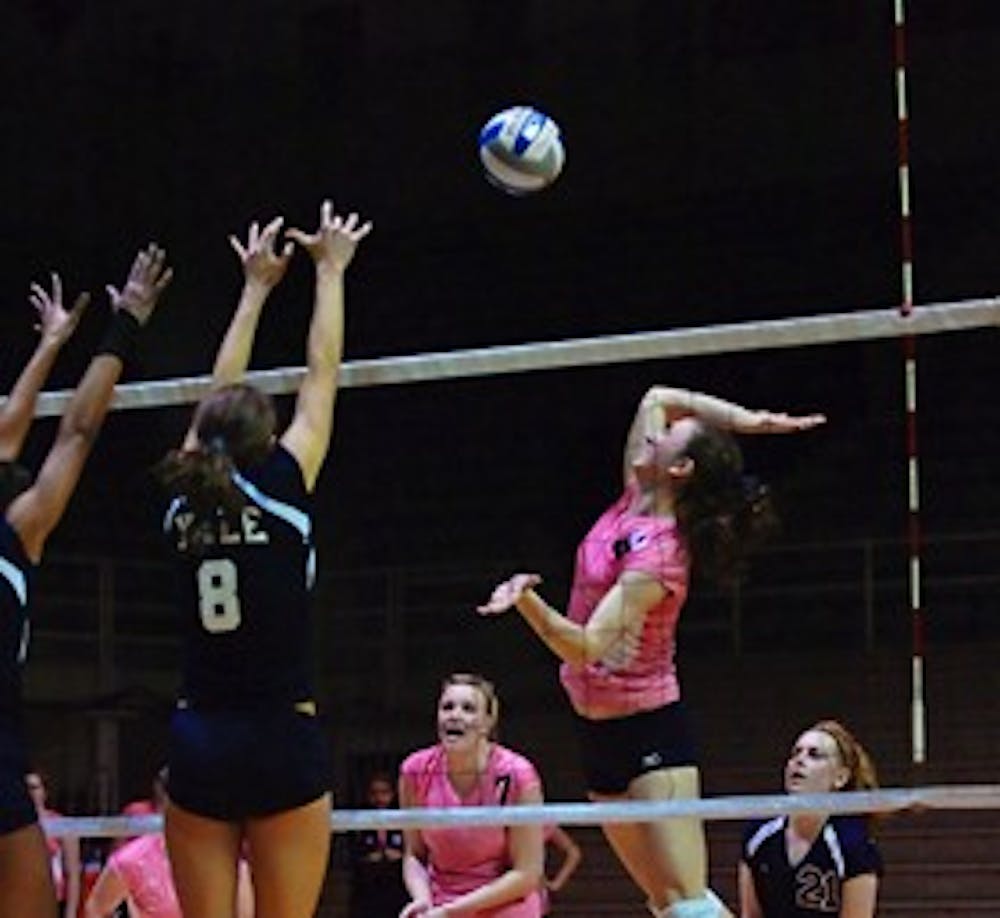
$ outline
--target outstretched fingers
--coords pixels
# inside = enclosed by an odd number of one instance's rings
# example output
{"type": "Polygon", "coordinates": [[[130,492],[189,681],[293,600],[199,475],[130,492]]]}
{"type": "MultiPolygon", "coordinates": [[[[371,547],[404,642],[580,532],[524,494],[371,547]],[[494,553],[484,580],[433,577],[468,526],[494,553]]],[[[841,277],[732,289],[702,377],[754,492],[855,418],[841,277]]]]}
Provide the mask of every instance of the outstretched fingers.
{"type": "Polygon", "coordinates": [[[173,279],[173,270],[166,265],[166,251],[155,243],[150,243],[145,249],[141,249],[135,256],[124,287],[119,289],[112,285],[106,287],[112,306],[116,311],[124,309],[131,313],[136,320],[143,324],[147,321],[153,310],[160,295],[173,279]]]}
{"type": "Polygon", "coordinates": [[[373,227],[371,221],[361,222],[359,215],[355,212],[351,212],[345,217],[335,213],[332,201],[328,199],[322,202],[320,209],[320,221],[317,230],[310,234],[298,228],[290,228],[285,232],[289,238],[306,249],[317,264],[321,263],[340,271],[345,270],[352,258],[358,242],[370,233],[373,227]]]}
{"type": "Polygon", "coordinates": [[[85,293],[78,295],[71,309],[66,310],[63,305],[63,288],[61,278],[58,273],[51,272],[51,292],[37,283],[31,283],[29,290],[29,299],[37,314],[37,319],[34,328],[41,333],[43,337],[61,344],[66,341],[78,325],[83,312],[89,302],[89,294],[85,293]]]}
{"type": "Polygon", "coordinates": [[[542,583],[542,578],[536,574],[525,574],[521,573],[513,576],[496,587],[487,602],[477,607],[477,611],[482,615],[500,614],[507,611],[514,606],[527,590],[532,589],[542,583]]]}

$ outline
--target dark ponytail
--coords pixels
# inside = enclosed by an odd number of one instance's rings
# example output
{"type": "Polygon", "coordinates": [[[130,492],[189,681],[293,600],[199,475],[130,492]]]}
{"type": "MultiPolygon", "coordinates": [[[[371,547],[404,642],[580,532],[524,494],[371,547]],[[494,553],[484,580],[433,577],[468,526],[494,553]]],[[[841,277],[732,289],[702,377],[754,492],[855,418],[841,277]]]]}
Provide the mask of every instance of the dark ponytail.
{"type": "Polygon", "coordinates": [[[233,480],[234,472],[260,463],[272,448],[276,419],[273,404],[266,394],[247,384],[234,384],[217,389],[205,398],[196,411],[193,423],[199,446],[192,450],[172,450],[154,469],[154,476],[171,495],[184,497],[188,509],[200,521],[211,522],[220,517],[231,519],[237,517],[247,501],[233,480]]]}
{"type": "Polygon", "coordinates": [[[768,487],[756,479],[743,474],[743,458],[736,441],[729,433],[705,425],[690,441],[685,451],[695,464],[692,476],[679,486],[675,498],[675,512],[696,572],[721,586],[731,586],[745,574],[747,557],[777,530],[777,520],[768,487]]]}
{"type": "Polygon", "coordinates": [[[199,519],[209,519],[218,514],[230,518],[237,516],[245,504],[243,493],[233,484],[232,475],[235,465],[223,446],[200,446],[193,450],[173,450],[154,468],[154,475],[169,493],[184,497],[189,511],[199,519]]]}

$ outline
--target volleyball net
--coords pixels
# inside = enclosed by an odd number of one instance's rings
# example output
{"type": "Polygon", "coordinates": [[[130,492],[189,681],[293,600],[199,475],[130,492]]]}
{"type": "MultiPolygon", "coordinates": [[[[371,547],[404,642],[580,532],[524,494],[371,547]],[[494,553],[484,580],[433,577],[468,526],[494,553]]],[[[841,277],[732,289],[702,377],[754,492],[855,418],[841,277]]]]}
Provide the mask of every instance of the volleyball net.
{"type": "MultiPolygon", "coordinates": [[[[331,830],[335,832],[374,830],[553,824],[567,826],[593,826],[606,824],[650,822],[675,818],[697,818],[705,820],[741,820],[806,812],[821,812],[831,814],[884,814],[932,810],[1000,810],[1000,785],[958,785],[908,788],[889,788],[873,791],[783,795],[738,795],[704,799],[606,802],[598,803],[571,802],[508,806],[480,806],[437,808],[332,810],[331,830]]],[[[162,831],[163,819],[160,815],[50,818],[44,821],[45,832],[51,836],[101,838],[126,837],[162,831]]]]}
{"type": "MultiPolygon", "coordinates": [[[[670,358],[683,358],[892,339],[905,335],[937,335],[1000,328],[1000,299],[993,297],[921,306],[905,316],[889,308],[720,325],[348,361],[342,367],[341,386],[356,388],[408,385],[427,382],[623,364],[670,358]]],[[[602,803],[551,803],[530,806],[400,810],[333,810],[330,828],[336,832],[371,829],[530,824],[593,825],[690,817],[708,820],[735,820],[817,810],[829,813],[891,813],[930,810],[1000,809],[1000,785],[967,785],[891,788],[860,793],[729,796],[697,800],[602,803]]],[[[212,386],[209,376],[132,383],[118,387],[114,407],[120,410],[152,409],[195,402],[212,386]]],[[[95,816],[47,820],[45,829],[52,834],[95,838],[128,836],[162,830],[161,816],[95,816]]],[[[247,379],[275,396],[296,391],[305,370],[289,367],[248,373],[247,379]]],[[[39,413],[52,416],[60,414],[71,392],[51,392],[41,395],[39,413]]]]}
{"type": "MultiPolygon", "coordinates": [[[[340,371],[340,386],[348,388],[386,386],[567,368],[577,368],[673,358],[726,354],[947,333],[1000,325],[1000,298],[995,297],[922,305],[905,316],[889,308],[603,336],[346,361],[340,371]]],[[[118,385],[112,407],[117,410],[150,409],[197,402],[211,387],[210,375],[118,385]]],[[[274,396],[296,391],[305,373],[302,366],[250,371],[245,380],[274,396]]],[[[68,390],[42,393],[38,400],[37,416],[60,416],[73,392],[68,390]]]]}

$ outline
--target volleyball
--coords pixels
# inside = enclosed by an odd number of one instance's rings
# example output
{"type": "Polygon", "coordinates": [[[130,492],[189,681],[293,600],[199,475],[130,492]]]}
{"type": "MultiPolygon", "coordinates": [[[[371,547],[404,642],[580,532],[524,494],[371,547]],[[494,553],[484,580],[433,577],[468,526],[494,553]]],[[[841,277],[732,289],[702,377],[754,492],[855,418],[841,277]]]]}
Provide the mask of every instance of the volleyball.
{"type": "Polygon", "coordinates": [[[564,166],[565,154],[560,129],[554,120],[536,108],[522,105],[506,109],[492,116],[484,125],[479,134],[479,155],[488,180],[511,195],[524,195],[541,190],[556,180],[564,166]]]}

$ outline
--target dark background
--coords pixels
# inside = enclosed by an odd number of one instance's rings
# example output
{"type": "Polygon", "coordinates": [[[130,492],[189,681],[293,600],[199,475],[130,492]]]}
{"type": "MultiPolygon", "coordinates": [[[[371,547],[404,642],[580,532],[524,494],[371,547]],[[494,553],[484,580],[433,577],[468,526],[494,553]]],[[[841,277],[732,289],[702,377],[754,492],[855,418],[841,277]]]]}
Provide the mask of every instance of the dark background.
{"type": "MultiPolygon", "coordinates": [[[[177,277],[151,329],[136,379],[206,374],[238,293],[241,274],[225,238],[275,214],[311,230],[323,196],[376,221],[348,275],[347,359],[883,307],[892,310],[901,300],[892,3],[856,0],[833,3],[592,0],[250,0],[244,3],[3,0],[0,118],[2,380],[8,388],[34,344],[26,286],[57,267],[72,291],[121,282],[136,248],[152,238],[167,246],[177,277]],[[567,149],[566,171],[553,188],[524,200],[508,198],[482,180],[474,147],[478,128],[494,111],[519,102],[537,104],[560,122],[567,149]]],[[[846,537],[902,538],[906,519],[901,347],[893,340],[342,392],[333,446],[318,492],[318,532],[327,571],[367,565],[518,563],[561,557],[557,585],[585,526],[615,494],[622,439],[636,401],[652,381],[703,389],[755,406],[828,413],[829,426],[807,436],[747,442],[748,463],[776,484],[788,544],[846,537]]],[[[992,295],[999,288],[1000,6],[987,0],[937,0],[909,9],[909,72],[916,293],[918,304],[992,295]]],[[[996,332],[992,329],[923,339],[918,343],[923,523],[931,535],[996,530],[996,332]]],[[[52,551],[119,557],[151,554],[156,528],[144,470],[184,432],[188,410],[128,412],[110,418],[52,551]]],[[[253,367],[301,365],[312,290],[309,261],[300,254],[262,322],[253,367]]],[[[104,322],[100,297],[55,370],[50,389],[75,384],[104,322]]],[[[55,422],[39,421],[26,454],[35,466],[50,442],[55,422]]],[[[898,575],[905,577],[906,548],[898,545],[898,575]]],[[[906,627],[905,592],[899,589],[898,615],[906,627]]]]}
{"type": "MultiPolygon", "coordinates": [[[[153,237],[168,248],[178,275],[150,340],[141,374],[153,378],[206,373],[238,289],[238,269],[225,238],[275,214],[311,229],[323,195],[376,221],[351,273],[347,357],[351,358],[886,306],[900,300],[891,4],[644,2],[253,2],[244,4],[47,2],[4,3],[3,183],[4,381],[10,382],[33,343],[20,291],[55,266],[73,290],[119,282],[136,246],[153,237]],[[481,180],[474,149],[476,129],[492,111],[529,100],[560,121],[568,150],[567,170],[555,188],[527,200],[509,200],[481,180]]],[[[479,512],[517,515],[528,492],[568,498],[562,513],[591,513],[574,495],[606,478],[632,404],[648,381],[665,379],[772,406],[828,411],[831,430],[781,452],[816,467],[859,450],[859,487],[884,463],[900,463],[900,441],[853,443],[861,420],[898,413],[901,371],[894,346],[854,346],[427,386],[345,394],[326,493],[336,516],[365,518],[364,552],[408,555],[410,518],[378,537],[376,521],[469,492],[479,512]],[[336,469],[366,471],[338,490],[336,469]]],[[[914,4],[908,31],[917,301],[952,301],[996,290],[998,99],[1000,11],[984,1],[914,4]]],[[[87,477],[100,505],[81,495],[59,540],[77,539],[95,512],[122,550],[137,544],[132,520],[114,496],[183,429],[184,411],[113,419],[87,477]]],[[[300,365],[311,289],[307,259],[299,258],[261,329],[254,366],[300,365]]],[[[966,360],[963,351],[991,335],[926,345],[923,394],[930,406],[966,360]]],[[[54,386],[74,384],[100,326],[101,303],[54,373],[54,386]]],[[[944,392],[949,406],[988,395],[977,388],[944,392]]]]}

